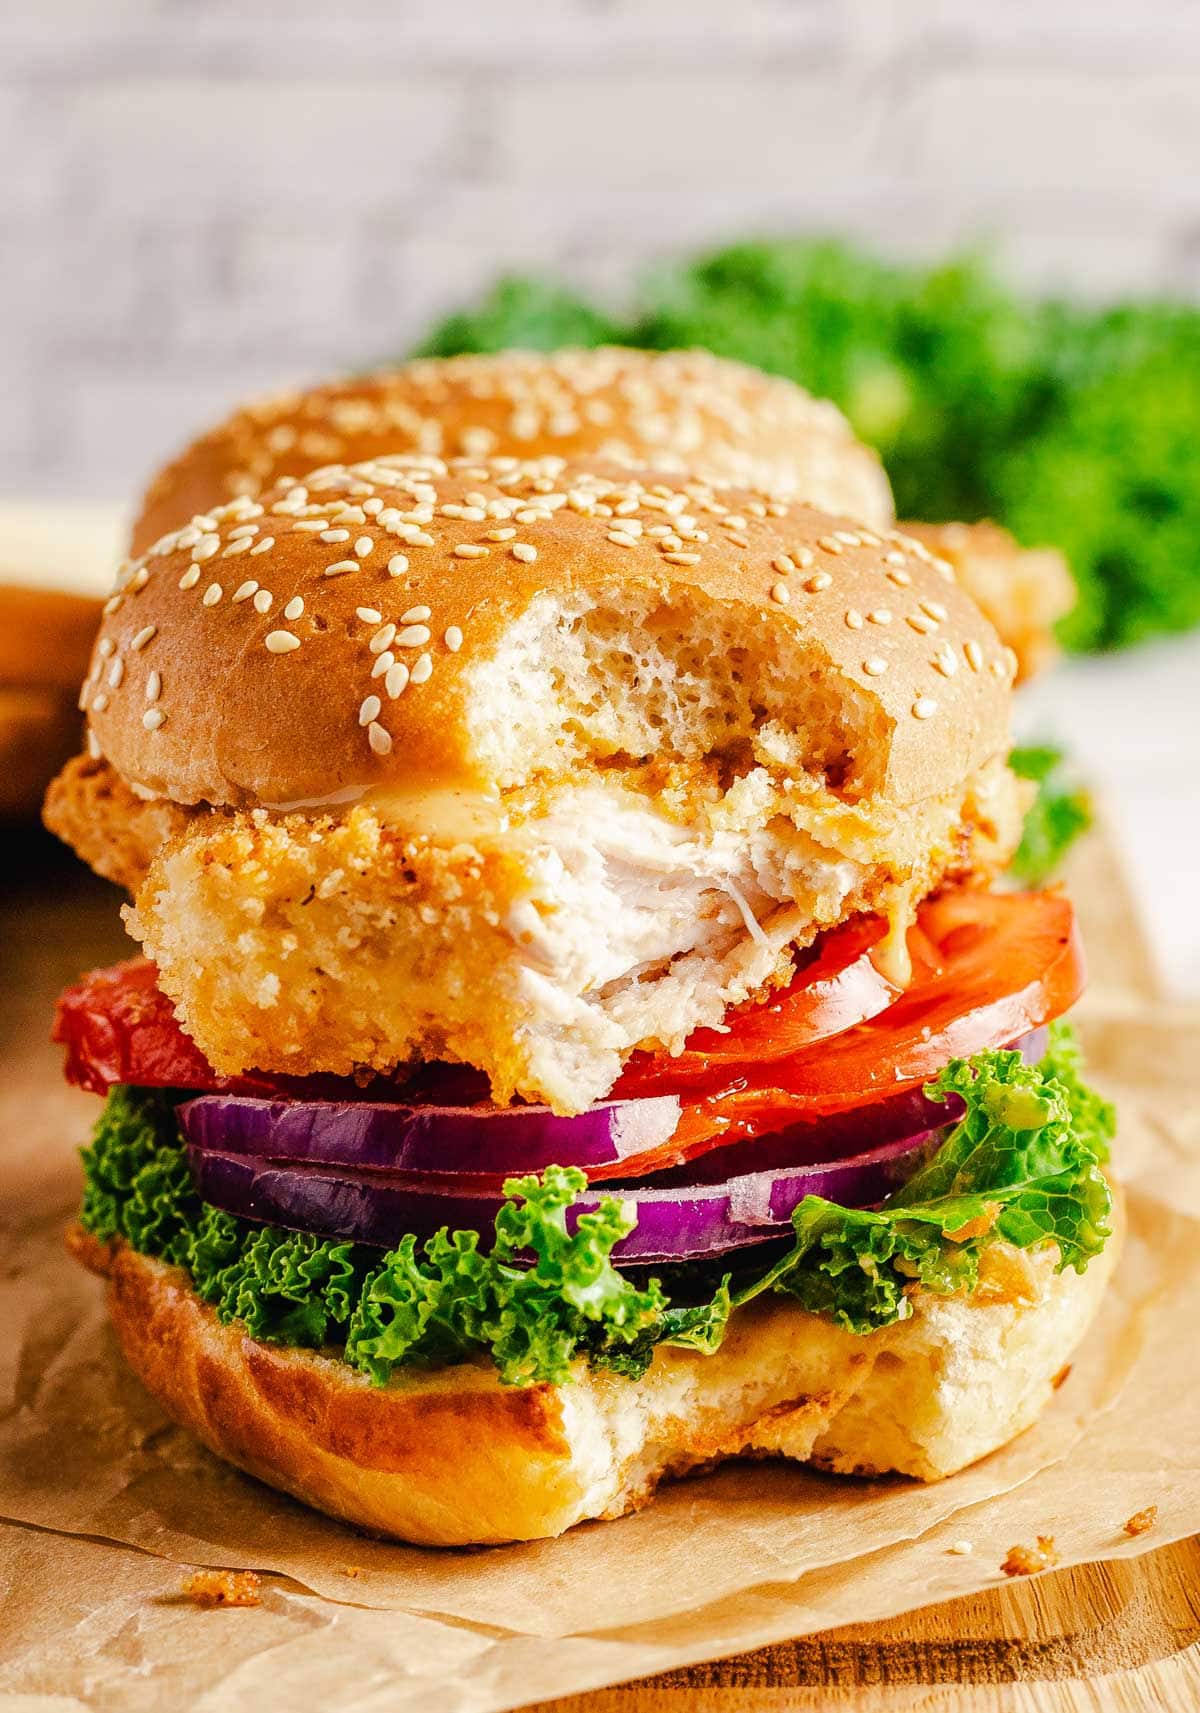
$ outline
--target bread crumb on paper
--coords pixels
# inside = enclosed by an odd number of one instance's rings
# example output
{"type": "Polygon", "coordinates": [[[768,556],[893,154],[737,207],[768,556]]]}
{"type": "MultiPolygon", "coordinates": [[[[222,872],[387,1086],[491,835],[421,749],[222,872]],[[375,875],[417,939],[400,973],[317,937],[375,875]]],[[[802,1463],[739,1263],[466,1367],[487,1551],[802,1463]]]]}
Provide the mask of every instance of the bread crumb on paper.
{"type": "Polygon", "coordinates": [[[1018,1544],[1012,1547],[1000,1567],[1002,1573],[1010,1577],[1036,1574],[1058,1564],[1061,1559],[1052,1536],[1038,1535],[1035,1548],[1018,1544]]]}
{"type": "Polygon", "coordinates": [[[1129,1536],[1136,1537],[1148,1532],[1156,1525],[1158,1518],[1158,1505],[1152,1504],[1129,1517],[1123,1525],[1124,1532],[1129,1536]]]}
{"type": "Polygon", "coordinates": [[[200,1570],[190,1575],[183,1584],[182,1594],[201,1608],[212,1609],[218,1607],[249,1607],[261,1605],[261,1580],[258,1574],[250,1571],[200,1570]]]}

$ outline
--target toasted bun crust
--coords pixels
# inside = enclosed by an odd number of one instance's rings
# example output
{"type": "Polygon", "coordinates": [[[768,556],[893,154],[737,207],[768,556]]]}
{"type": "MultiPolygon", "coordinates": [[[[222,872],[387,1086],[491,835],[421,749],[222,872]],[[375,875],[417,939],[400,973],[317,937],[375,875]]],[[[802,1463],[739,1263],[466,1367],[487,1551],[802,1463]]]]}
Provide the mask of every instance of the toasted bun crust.
{"type": "Polygon", "coordinates": [[[153,479],[133,530],[131,549],[136,555],[195,514],[239,496],[256,497],[282,476],[300,477],[320,464],[358,462],[387,454],[420,453],[443,457],[599,455],[662,468],[689,468],[711,478],[777,488],[874,525],[888,525],[894,517],[889,483],[877,455],[855,439],[844,417],[831,403],[814,399],[794,384],[701,351],[654,352],[607,348],[540,353],[518,351],[415,362],[400,368],[277,395],[249,404],[199,439],[153,479]]]}
{"type": "MultiPolygon", "coordinates": [[[[800,503],[602,463],[400,460],[328,468],[201,517],[125,568],[120,590],[108,603],[84,692],[93,754],[103,754],[132,787],[181,802],[280,807],[346,802],[374,787],[499,789],[613,758],[623,741],[576,740],[614,706],[612,678],[589,682],[569,708],[547,667],[550,651],[588,614],[600,646],[628,662],[631,681],[616,698],[641,696],[636,667],[656,632],[670,632],[676,663],[654,681],[676,710],[681,683],[705,681],[707,703],[763,673],[796,675],[823,698],[825,732],[857,728],[842,768],[848,793],[906,803],[950,790],[1006,746],[1013,661],[944,565],[908,537],[873,532],[800,503]],[[519,727],[534,701],[525,692],[540,672],[547,704],[537,732],[519,727]]],[[[691,714],[674,717],[690,743],[691,714]]],[[[640,753],[663,753],[664,735],[640,753]]]]}
{"type": "Polygon", "coordinates": [[[1094,1314],[1117,1256],[1117,1236],[1084,1275],[1052,1273],[1053,1250],[1029,1258],[1003,1249],[973,1299],[918,1296],[911,1319],[863,1338],[844,1332],[780,1297],[741,1310],[715,1356],[662,1347],[647,1374],[637,1382],[581,1367],[570,1385],[505,1389],[485,1363],[404,1375],[380,1390],[336,1359],[256,1342],[234,1325],[222,1325],[189,1288],[185,1273],[122,1248],[108,1249],[77,1231],[71,1245],[84,1263],[110,1276],[110,1312],[127,1361],[169,1414],[225,1460],[316,1507],[385,1536],[431,1545],[484,1544],[557,1535],[583,1519],[619,1516],[646,1503],[660,1480],[729,1457],[777,1455],[854,1475],[897,1472],[932,1482],[1003,1445],[1035,1421],[1094,1314]]]}
{"type": "Polygon", "coordinates": [[[1076,588],[1064,556],[1053,548],[1023,549],[1009,531],[989,521],[977,523],[903,524],[903,529],[953,566],[957,579],[1013,651],[1018,663],[1018,681],[1025,681],[1051,665],[1058,653],[1053,626],[1074,607],[1076,588]]]}

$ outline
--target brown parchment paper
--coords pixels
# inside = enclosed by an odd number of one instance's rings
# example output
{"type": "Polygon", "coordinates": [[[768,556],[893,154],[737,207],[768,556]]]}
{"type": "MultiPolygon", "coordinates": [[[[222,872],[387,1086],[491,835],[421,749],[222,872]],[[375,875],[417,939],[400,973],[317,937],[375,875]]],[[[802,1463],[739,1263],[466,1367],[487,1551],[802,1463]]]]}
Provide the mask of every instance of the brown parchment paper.
{"type": "Polygon", "coordinates": [[[1010,1545],[1053,1533],[1064,1564],[1135,1553],[1200,1530],[1200,1395],[1193,1380],[1200,1329],[1200,1010],[1168,1009],[1153,999],[1153,974],[1106,843],[1093,839],[1073,885],[1093,944],[1094,984],[1081,1016],[1093,1071],[1121,1104],[1120,1164],[1130,1192],[1127,1247],[1099,1321],[1041,1423],[1010,1447],[940,1486],[845,1482],[785,1466],[745,1465],[667,1488],[646,1512],[615,1523],[583,1526],[559,1541],[474,1552],[439,1552],[374,1543],[220,1466],[167,1421],[123,1369],[106,1326],[99,1285],[65,1261],[60,1239],[78,1184],[72,1152],[94,1107],[60,1085],[42,1033],[54,986],[87,960],[115,955],[111,898],[91,888],[82,899],[26,876],[0,927],[21,996],[6,1034],[0,1130],[4,1238],[0,1264],[0,1692],[20,1705],[127,1709],[318,1706],[332,1709],[500,1710],[967,1593],[1002,1580],[998,1567],[1010,1545]],[[259,1608],[205,1614],[178,1597],[184,1565],[254,1568],[269,1574],[259,1608]],[[1123,1519],[1154,1502],[1159,1526],[1132,1540],[1123,1519]]]}

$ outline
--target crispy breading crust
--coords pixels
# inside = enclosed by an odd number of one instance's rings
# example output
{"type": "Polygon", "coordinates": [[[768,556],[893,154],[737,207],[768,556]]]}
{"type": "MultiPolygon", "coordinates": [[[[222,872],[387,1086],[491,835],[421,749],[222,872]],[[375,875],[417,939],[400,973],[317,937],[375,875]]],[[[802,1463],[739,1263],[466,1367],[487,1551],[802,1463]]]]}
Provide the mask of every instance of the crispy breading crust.
{"type": "Polygon", "coordinates": [[[224,1325],[190,1290],[186,1274],[116,1244],[102,1245],[76,1228],[68,1244],[81,1263],[108,1277],[111,1318],[129,1365],[172,1417],[229,1462],[314,1506],[379,1534],[431,1545],[481,1544],[555,1536],[585,1518],[617,1517],[646,1503],[660,1480],[734,1456],[777,1455],[860,1476],[895,1471],[930,1482],[989,1454],[1033,1423],[1051,1396],[1057,1374],[1090,1323],[1116,1259],[1120,1231],[1083,1275],[1053,1272],[1052,1248],[1027,1257],[1008,1250],[972,1299],[917,1295],[911,1319],[862,1338],[843,1331],[778,1295],[736,1313],[721,1349],[714,1356],[661,1346],[648,1373],[637,1382],[580,1366],[568,1385],[505,1388],[486,1362],[402,1373],[381,1389],[334,1357],[256,1342],[235,1325],[224,1325]]]}

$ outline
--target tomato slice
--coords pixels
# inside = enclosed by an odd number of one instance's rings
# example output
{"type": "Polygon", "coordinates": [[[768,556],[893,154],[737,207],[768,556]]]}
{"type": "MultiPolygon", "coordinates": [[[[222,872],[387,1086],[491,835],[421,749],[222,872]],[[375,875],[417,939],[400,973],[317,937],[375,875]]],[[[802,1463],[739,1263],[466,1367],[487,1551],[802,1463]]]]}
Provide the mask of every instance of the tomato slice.
{"type": "MultiPolygon", "coordinates": [[[[783,1059],[741,1063],[725,1080],[689,1098],[672,1141],[655,1151],[591,1173],[593,1179],[644,1175],[694,1158],[723,1143],[747,1139],[866,1106],[924,1084],[953,1059],[1004,1045],[1065,1013],[1082,991],[1086,972],[1072,904],[1058,892],[995,894],[956,888],[921,906],[917,927],[937,961],[898,1000],[879,1015],[783,1059]]],[[[670,1092],[669,1060],[655,1089],[646,1077],[639,1093],[670,1092]]]]}
{"type": "Polygon", "coordinates": [[[647,1093],[675,1092],[685,1087],[727,1079],[733,1067],[784,1058],[879,1014],[894,1002],[902,990],[877,968],[871,955],[886,935],[887,921],[877,916],[860,916],[823,934],[812,956],[802,961],[791,983],[765,1001],[747,1003],[728,1012],[723,1029],[702,1028],[691,1033],[681,1054],[634,1053],[611,1092],[614,1098],[628,1098],[647,1093]]]}
{"type": "Polygon", "coordinates": [[[277,1077],[252,1070],[236,1077],[220,1076],[181,1028],[171,1002],[158,986],[156,966],[141,956],[91,973],[59,996],[51,1038],[67,1048],[65,1074],[67,1081],[104,1097],[115,1083],[258,1095],[284,1094],[314,1098],[344,1098],[345,1079],[277,1077]]]}

